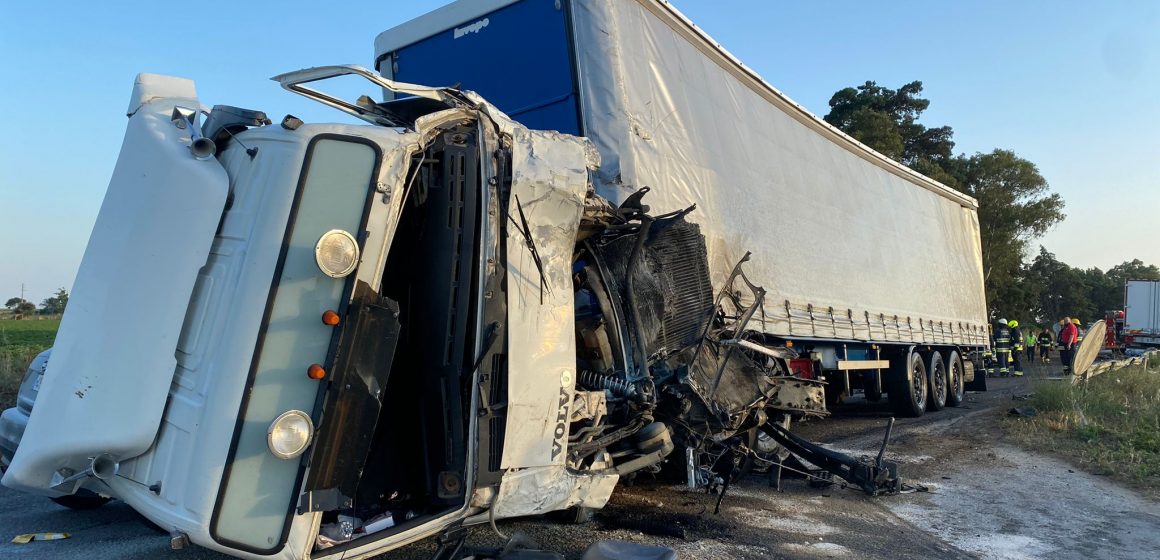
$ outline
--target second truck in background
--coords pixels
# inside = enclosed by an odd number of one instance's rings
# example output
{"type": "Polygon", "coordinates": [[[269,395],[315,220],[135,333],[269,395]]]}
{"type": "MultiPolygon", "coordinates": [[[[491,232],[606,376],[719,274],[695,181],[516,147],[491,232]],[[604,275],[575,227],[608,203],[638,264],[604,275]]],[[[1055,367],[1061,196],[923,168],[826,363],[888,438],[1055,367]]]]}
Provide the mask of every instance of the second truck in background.
{"type": "Polygon", "coordinates": [[[1160,346],[1160,281],[1146,280],[1127,280],[1125,288],[1125,300],[1124,323],[1122,329],[1124,342],[1127,346],[1142,347],[1155,347],[1160,346]]]}

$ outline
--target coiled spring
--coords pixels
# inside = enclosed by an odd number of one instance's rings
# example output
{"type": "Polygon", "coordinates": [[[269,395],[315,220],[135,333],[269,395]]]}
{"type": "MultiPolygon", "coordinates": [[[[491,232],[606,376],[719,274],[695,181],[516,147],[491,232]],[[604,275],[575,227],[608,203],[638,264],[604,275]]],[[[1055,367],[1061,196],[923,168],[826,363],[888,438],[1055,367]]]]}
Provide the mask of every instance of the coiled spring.
{"type": "Polygon", "coordinates": [[[579,378],[580,384],[592,390],[609,390],[614,396],[625,397],[635,394],[636,388],[626,380],[586,370],[581,372],[579,378]]]}

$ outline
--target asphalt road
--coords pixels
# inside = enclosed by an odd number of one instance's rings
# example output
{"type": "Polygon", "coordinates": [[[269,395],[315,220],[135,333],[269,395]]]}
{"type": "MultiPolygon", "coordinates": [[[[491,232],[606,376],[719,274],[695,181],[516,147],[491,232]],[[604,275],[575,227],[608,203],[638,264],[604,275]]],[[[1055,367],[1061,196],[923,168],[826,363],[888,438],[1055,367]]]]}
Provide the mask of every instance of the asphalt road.
{"type": "MultiPolygon", "coordinates": [[[[871,498],[857,491],[836,486],[824,489],[812,488],[800,479],[784,479],[781,492],[771,489],[767,475],[754,474],[740,481],[723,497],[720,515],[712,514],[716,496],[644,479],[622,486],[592,524],[568,525],[541,518],[500,522],[503,532],[523,531],[546,548],[577,559],[588,545],[600,539],[618,539],[673,547],[683,559],[754,558],[950,558],[1043,559],[1075,558],[1152,559],[1160,548],[1160,505],[1100,477],[1086,474],[1060,460],[1024,452],[1006,441],[999,426],[1004,411],[1019,403],[1012,398],[1027,392],[1027,379],[992,379],[988,393],[970,393],[964,406],[899,421],[886,458],[899,462],[904,480],[926,486],[929,492],[871,498]]],[[[170,552],[167,537],[146,525],[130,508],[115,502],[95,511],[73,512],[44,499],[0,488],[0,558],[57,559],[219,559],[227,557],[195,547],[170,552]],[[71,539],[15,545],[7,542],[18,533],[68,531],[71,539]]],[[[836,409],[834,418],[794,426],[795,433],[849,453],[874,455],[890,412],[884,404],[854,402],[836,409]]],[[[495,547],[503,542],[485,526],[472,529],[470,544],[495,547]]],[[[383,558],[426,558],[432,547],[423,544],[389,554],[383,558]]]]}

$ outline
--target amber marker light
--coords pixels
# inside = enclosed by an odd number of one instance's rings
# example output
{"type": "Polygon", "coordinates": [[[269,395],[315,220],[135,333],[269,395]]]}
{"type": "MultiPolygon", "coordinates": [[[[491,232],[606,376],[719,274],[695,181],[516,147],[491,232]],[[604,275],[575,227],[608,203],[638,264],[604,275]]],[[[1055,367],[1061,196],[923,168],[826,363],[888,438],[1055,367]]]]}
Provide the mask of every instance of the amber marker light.
{"type": "Polygon", "coordinates": [[[322,315],[322,322],[329,326],[336,326],[340,324],[341,320],[340,316],[336,312],[332,310],[326,310],[322,315]]]}
{"type": "Polygon", "coordinates": [[[313,364],[309,366],[307,371],[308,377],[314,380],[321,380],[325,378],[326,372],[324,368],[319,364],[313,364]]]}

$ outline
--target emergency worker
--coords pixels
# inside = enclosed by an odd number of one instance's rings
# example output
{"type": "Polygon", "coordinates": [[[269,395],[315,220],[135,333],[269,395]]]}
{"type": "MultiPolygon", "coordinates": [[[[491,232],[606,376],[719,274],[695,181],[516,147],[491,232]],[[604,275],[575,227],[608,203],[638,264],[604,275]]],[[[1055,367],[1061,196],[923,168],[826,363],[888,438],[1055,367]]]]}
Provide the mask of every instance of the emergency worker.
{"type": "Polygon", "coordinates": [[[1039,354],[1040,362],[1045,364],[1050,363],[1049,353],[1054,344],[1053,335],[1049,329],[1044,327],[1038,336],[1037,346],[1039,347],[1039,354]]]}
{"type": "Polygon", "coordinates": [[[1075,326],[1077,333],[1075,345],[1077,348],[1081,342],[1082,343],[1084,336],[1086,332],[1082,325],[1081,321],[1077,318],[1073,318],[1072,322],[1075,326]]]}
{"type": "Polygon", "coordinates": [[[1023,376],[1022,360],[1022,356],[1024,348],[1024,338],[1021,330],[1018,321],[1013,319],[1008,322],[1009,332],[1010,339],[1013,345],[1013,350],[1011,354],[1013,365],[1011,372],[1014,376],[1023,376]]]}
{"type": "Polygon", "coordinates": [[[1064,374],[1070,373],[1070,366],[1073,355],[1074,349],[1077,343],[1078,329],[1076,325],[1070,317],[1065,317],[1058,338],[1060,349],[1060,356],[1064,374]]]}
{"type": "Polygon", "coordinates": [[[996,376],[1005,377],[1009,376],[1009,364],[1011,360],[1011,335],[1006,319],[1000,319],[995,323],[994,334],[994,344],[996,360],[997,361],[996,376]]]}
{"type": "Polygon", "coordinates": [[[1036,358],[1035,351],[1038,339],[1037,334],[1033,329],[1029,329],[1025,337],[1026,357],[1030,363],[1034,363],[1036,358]]]}

